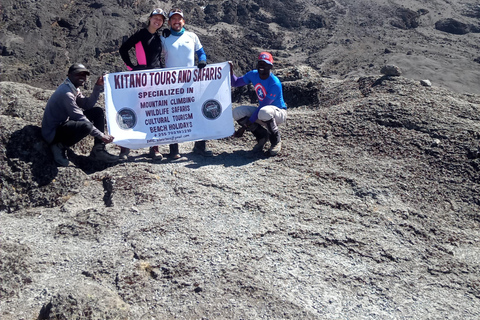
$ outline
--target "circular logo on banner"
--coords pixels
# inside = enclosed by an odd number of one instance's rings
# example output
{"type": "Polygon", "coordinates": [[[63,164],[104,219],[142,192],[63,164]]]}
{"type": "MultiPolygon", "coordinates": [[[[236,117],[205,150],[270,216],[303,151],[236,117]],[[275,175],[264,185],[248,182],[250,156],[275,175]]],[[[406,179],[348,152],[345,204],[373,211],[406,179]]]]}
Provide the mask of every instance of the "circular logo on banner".
{"type": "Polygon", "coordinates": [[[119,127],[124,130],[132,128],[136,125],[137,119],[137,117],[135,113],[132,109],[127,108],[123,108],[117,112],[116,120],[119,127]]]}
{"type": "Polygon", "coordinates": [[[215,100],[208,100],[203,104],[202,108],[202,112],[204,116],[208,119],[214,120],[220,116],[222,112],[222,110],[221,106],[219,102],[215,100]]]}

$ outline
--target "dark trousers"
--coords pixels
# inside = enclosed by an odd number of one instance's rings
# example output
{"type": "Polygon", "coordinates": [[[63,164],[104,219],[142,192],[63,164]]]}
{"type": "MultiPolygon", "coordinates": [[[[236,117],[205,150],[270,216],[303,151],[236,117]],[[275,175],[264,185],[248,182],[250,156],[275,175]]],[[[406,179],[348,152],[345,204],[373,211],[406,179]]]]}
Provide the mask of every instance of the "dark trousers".
{"type": "MultiPolygon", "coordinates": [[[[69,147],[77,143],[88,135],[92,132],[94,126],[103,133],[105,128],[105,119],[103,109],[99,107],[94,107],[94,108],[84,111],[84,115],[91,121],[79,121],[69,120],[57,127],[55,136],[52,144],[58,143],[62,143],[65,147],[69,147]]],[[[94,145],[104,142],[99,138],[95,138],[94,145]]]]}

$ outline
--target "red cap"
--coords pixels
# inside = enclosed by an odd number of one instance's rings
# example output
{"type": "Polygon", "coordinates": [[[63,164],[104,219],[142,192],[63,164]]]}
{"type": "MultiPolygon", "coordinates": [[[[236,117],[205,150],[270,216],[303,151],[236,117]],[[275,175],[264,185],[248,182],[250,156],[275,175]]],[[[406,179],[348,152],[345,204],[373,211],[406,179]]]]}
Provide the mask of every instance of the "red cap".
{"type": "Polygon", "coordinates": [[[263,61],[271,65],[273,65],[273,59],[272,55],[268,52],[261,52],[258,57],[258,58],[259,61],[263,61]]]}

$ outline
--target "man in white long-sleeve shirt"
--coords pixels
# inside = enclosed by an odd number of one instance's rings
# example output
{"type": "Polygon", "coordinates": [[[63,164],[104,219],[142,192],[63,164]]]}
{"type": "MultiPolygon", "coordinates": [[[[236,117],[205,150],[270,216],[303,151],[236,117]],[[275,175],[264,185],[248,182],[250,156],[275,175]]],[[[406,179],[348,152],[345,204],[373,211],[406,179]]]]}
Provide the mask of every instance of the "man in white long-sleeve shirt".
{"type": "MultiPolygon", "coordinates": [[[[198,37],[195,33],[184,30],[185,21],[183,11],[177,8],[173,8],[169,13],[168,18],[168,24],[170,28],[169,32],[162,37],[162,50],[165,56],[165,65],[167,68],[176,67],[193,67],[195,64],[195,54],[198,60],[197,67],[200,69],[206,66],[207,57],[202,45],[198,37]]],[[[205,140],[195,142],[193,151],[198,154],[208,157],[213,155],[212,151],[207,148],[205,140]]],[[[169,158],[174,159],[180,158],[178,143],[170,144],[170,151],[169,158]]]]}

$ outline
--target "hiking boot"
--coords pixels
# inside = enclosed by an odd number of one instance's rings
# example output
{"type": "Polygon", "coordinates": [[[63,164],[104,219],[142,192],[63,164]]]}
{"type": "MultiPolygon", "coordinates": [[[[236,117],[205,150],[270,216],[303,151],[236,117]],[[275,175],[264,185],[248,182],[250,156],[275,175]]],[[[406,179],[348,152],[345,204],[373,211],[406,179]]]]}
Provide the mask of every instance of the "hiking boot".
{"type": "Polygon", "coordinates": [[[211,157],[213,156],[213,152],[212,151],[207,149],[206,145],[206,141],[202,140],[203,141],[196,141],[194,145],[193,152],[197,154],[201,155],[205,157],[211,157]]]}
{"type": "Polygon", "coordinates": [[[243,136],[244,133],[247,129],[247,125],[246,125],[248,121],[248,117],[245,117],[238,120],[237,121],[237,122],[240,126],[240,128],[234,132],[233,137],[239,138],[243,136]]]}
{"type": "Polygon", "coordinates": [[[90,157],[97,161],[105,162],[106,163],[114,163],[119,161],[119,157],[117,156],[112,155],[107,152],[103,143],[99,143],[99,144],[93,146],[91,153],[90,152],[90,157]]]}
{"type": "Polygon", "coordinates": [[[169,149],[170,153],[168,154],[168,158],[171,160],[176,160],[181,158],[181,156],[179,153],[179,147],[178,143],[174,143],[176,144],[171,144],[169,145],[169,149]]]}
{"type": "Polygon", "coordinates": [[[50,146],[51,151],[53,155],[54,160],[57,164],[61,166],[66,167],[69,165],[69,161],[66,157],[65,153],[66,149],[61,143],[57,143],[50,146]]]}
{"type": "Polygon", "coordinates": [[[279,142],[273,145],[272,144],[269,150],[269,154],[272,156],[274,156],[278,154],[281,150],[281,146],[282,144],[280,140],[279,142]]]}
{"type": "Polygon", "coordinates": [[[154,160],[161,160],[163,159],[163,155],[159,152],[159,147],[157,146],[152,146],[154,147],[150,147],[149,153],[149,157],[153,159],[154,160]]]}
{"type": "Polygon", "coordinates": [[[252,149],[253,152],[259,152],[263,151],[264,145],[267,143],[268,139],[268,138],[264,137],[266,138],[261,138],[261,139],[257,141],[257,143],[252,149]]]}
{"type": "Polygon", "coordinates": [[[269,133],[263,126],[259,125],[252,131],[252,134],[256,137],[257,144],[253,147],[252,151],[254,152],[258,152],[262,151],[264,146],[269,139],[269,133]]]}
{"type": "Polygon", "coordinates": [[[173,160],[177,160],[181,158],[181,155],[177,153],[175,154],[170,154],[168,155],[168,159],[173,160]]]}
{"type": "Polygon", "coordinates": [[[130,151],[130,149],[129,148],[121,147],[119,156],[119,160],[122,161],[127,161],[128,159],[128,155],[130,151]]]}
{"type": "Polygon", "coordinates": [[[271,146],[269,150],[269,155],[273,156],[277,155],[281,150],[281,140],[280,133],[278,129],[278,127],[274,118],[270,120],[265,122],[270,133],[270,137],[271,146]]]}

